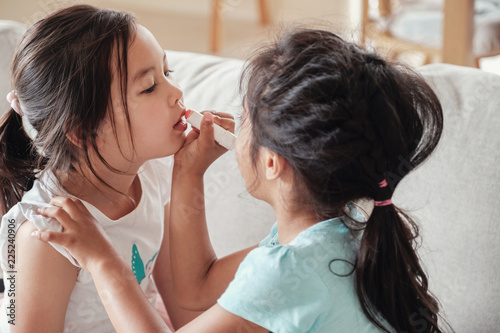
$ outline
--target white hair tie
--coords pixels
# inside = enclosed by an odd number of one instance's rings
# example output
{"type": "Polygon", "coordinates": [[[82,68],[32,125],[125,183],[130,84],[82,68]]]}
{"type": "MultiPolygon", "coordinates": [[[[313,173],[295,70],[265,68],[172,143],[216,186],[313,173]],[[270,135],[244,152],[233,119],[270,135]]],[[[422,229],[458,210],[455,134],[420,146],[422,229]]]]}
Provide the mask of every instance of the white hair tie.
{"type": "Polygon", "coordinates": [[[7,100],[10,104],[13,110],[21,116],[23,116],[22,108],[21,108],[17,94],[15,90],[13,90],[7,94],[6,98],[7,100]]]}
{"type": "Polygon", "coordinates": [[[27,118],[24,114],[22,110],[23,110],[23,107],[22,107],[17,94],[15,90],[14,90],[9,93],[8,93],[6,97],[8,102],[9,102],[14,111],[22,117],[22,122],[24,130],[31,139],[33,141],[35,140],[38,134],[37,130],[32,126],[27,118]]]}

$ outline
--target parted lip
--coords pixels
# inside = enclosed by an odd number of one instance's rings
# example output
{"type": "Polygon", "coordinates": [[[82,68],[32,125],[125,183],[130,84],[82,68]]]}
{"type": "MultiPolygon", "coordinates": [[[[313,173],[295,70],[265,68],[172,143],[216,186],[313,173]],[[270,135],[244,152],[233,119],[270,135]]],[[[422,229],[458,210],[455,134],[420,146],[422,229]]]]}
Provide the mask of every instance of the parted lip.
{"type": "Polygon", "coordinates": [[[178,117],[178,121],[177,123],[181,121],[184,116],[186,115],[187,111],[186,109],[183,109],[179,118],[178,117]]]}

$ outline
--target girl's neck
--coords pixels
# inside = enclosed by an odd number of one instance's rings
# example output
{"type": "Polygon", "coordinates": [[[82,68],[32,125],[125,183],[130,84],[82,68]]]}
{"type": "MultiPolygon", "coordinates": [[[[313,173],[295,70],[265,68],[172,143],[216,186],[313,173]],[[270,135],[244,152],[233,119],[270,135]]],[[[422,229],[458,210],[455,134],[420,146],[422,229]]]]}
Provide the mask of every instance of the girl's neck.
{"type": "Polygon", "coordinates": [[[298,235],[301,232],[307,229],[315,224],[319,222],[315,213],[311,212],[285,209],[284,207],[275,207],[274,211],[276,216],[277,221],[278,233],[279,241],[281,245],[287,244],[294,240],[298,235]]]}
{"type": "Polygon", "coordinates": [[[119,174],[107,169],[96,170],[99,176],[106,181],[109,186],[103,184],[90,170],[82,171],[83,175],[77,172],[70,173],[64,176],[56,175],[64,189],[72,195],[91,204],[109,218],[113,220],[119,219],[134,210],[140,200],[142,194],[142,190],[139,178],[136,172],[124,174],[119,174]]]}

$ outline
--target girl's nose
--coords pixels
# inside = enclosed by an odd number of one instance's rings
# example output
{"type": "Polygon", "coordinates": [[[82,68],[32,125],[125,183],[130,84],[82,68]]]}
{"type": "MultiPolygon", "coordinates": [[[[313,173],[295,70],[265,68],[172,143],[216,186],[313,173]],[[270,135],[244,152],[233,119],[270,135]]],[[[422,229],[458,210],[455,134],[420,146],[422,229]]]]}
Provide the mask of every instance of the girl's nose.
{"type": "Polygon", "coordinates": [[[174,108],[178,103],[182,105],[183,92],[182,91],[176,81],[172,80],[168,80],[169,87],[168,96],[168,103],[171,108],[174,108]]]}

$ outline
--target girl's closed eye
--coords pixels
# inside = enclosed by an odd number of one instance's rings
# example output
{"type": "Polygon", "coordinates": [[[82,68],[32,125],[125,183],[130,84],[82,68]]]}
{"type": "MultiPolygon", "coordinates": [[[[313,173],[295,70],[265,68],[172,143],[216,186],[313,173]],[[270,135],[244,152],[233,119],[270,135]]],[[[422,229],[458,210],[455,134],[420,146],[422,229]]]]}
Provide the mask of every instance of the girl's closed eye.
{"type": "Polygon", "coordinates": [[[142,93],[151,93],[156,89],[154,88],[158,85],[157,84],[155,81],[152,86],[147,89],[142,91],[142,93]]]}
{"type": "MultiPolygon", "coordinates": [[[[157,84],[155,81],[152,86],[147,89],[143,90],[142,93],[152,93],[155,89],[157,85],[157,84]]],[[[163,73],[166,78],[170,77],[170,74],[173,73],[173,70],[167,70],[163,73]]]]}

